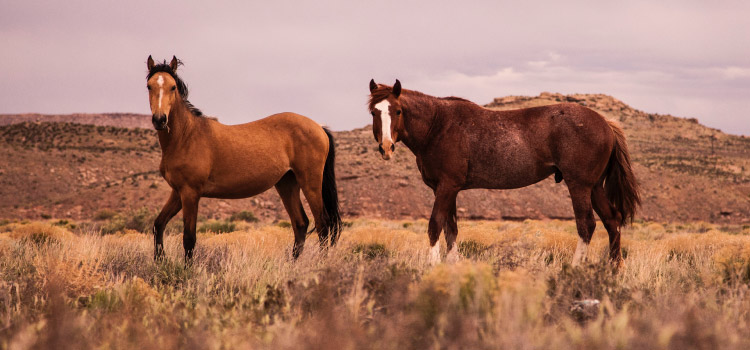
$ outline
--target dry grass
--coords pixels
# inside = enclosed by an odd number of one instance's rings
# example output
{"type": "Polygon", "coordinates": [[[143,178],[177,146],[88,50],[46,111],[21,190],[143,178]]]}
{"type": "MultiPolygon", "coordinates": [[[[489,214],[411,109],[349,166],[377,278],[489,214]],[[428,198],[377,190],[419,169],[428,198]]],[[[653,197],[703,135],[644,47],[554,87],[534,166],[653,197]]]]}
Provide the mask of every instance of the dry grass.
{"type": "Polygon", "coordinates": [[[358,220],[343,234],[340,244],[326,253],[319,250],[312,235],[299,262],[290,261],[291,230],[277,226],[253,226],[228,234],[199,233],[195,263],[186,267],[182,262],[181,235],[167,236],[167,260],[153,263],[151,236],[133,232],[103,236],[94,232],[72,232],[67,228],[46,223],[11,223],[0,226],[0,349],[133,348],[237,349],[248,348],[293,349],[393,349],[416,348],[445,349],[558,349],[582,348],[677,349],[750,349],[750,263],[750,236],[747,228],[728,229],[704,223],[684,224],[637,223],[624,233],[625,265],[616,275],[606,265],[606,233],[598,228],[590,252],[591,265],[575,269],[568,266],[576,241],[574,223],[561,221],[491,222],[461,222],[458,246],[465,258],[457,264],[431,267],[427,264],[426,221],[406,222],[358,220]],[[598,306],[576,309],[577,301],[599,299],[598,306]]]}

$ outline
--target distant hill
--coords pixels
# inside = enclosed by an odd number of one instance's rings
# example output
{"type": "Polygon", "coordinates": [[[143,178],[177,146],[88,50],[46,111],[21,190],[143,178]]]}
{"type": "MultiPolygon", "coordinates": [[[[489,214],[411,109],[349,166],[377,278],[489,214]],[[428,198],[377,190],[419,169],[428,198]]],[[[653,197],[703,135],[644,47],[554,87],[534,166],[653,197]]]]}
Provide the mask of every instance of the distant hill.
{"type": "MultiPolygon", "coordinates": [[[[143,207],[157,210],[167,198],[169,189],[158,173],[160,151],[155,131],[150,128],[150,116],[128,114],[101,114],[83,118],[58,116],[60,122],[47,122],[42,119],[10,125],[5,115],[0,117],[0,161],[0,194],[5,200],[0,203],[0,218],[37,218],[45,216],[87,219],[103,208],[119,211],[143,207]],[[93,123],[92,118],[106,126],[85,125],[73,122],[93,123]]],[[[597,110],[606,117],[620,121],[627,134],[637,176],[642,183],[644,204],[638,218],[661,221],[704,221],[734,223],[750,222],[750,139],[725,133],[699,124],[696,120],[641,112],[607,95],[567,95],[543,93],[535,97],[510,96],[496,99],[485,107],[493,109],[511,109],[565,102],[576,102],[597,110]]],[[[422,182],[413,156],[403,145],[398,145],[394,159],[387,163],[380,159],[370,126],[358,129],[335,133],[337,148],[337,172],[342,211],[346,217],[409,218],[425,218],[430,215],[433,194],[422,182]]],[[[458,213],[461,218],[523,220],[527,218],[573,218],[572,209],[566,187],[549,179],[524,189],[500,191],[478,190],[463,191],[458,198],[458,213]]],[[[221,218],[241,210],[251,210],[265,220],[287,219],[277,194],[272,190],[251,199],[237,200],[202,199],[200,213],[202,217],[221,218]]]]}
{"type": "Polygon", "coordinates": [[[79,114],[72,114],[56,115],[27,113],[29,114],[0,114],[0,126],[28,122],[40,123],[41,122],[47,122],[87,124],[102,126],[113,126],[125,128],[151,128],[151,116],[142,114],[124,113],[79,114]]]}

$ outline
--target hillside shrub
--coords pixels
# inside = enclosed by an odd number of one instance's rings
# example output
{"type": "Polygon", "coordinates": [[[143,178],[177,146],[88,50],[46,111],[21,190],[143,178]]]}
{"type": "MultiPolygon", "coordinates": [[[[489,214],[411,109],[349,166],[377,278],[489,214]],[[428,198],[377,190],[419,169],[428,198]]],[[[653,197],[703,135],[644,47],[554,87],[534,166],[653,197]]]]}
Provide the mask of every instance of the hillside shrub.
{"type": "Polygon", "coordinates": [[[248,211],[242,211],[232,214],[229,220],[232,221],[243,221],[251,223],[258,222],[259,220],[252,212],[248,211]]]}
{"type": "Polygon", "coordinates": [[[227,233],[232,232],[236,230],[236,225],[234,222],[223,220],[209,220],[199,226],[198,231],[202,233],[208,232],[221,233],[227,233]]]}
{"type": "Polygon", "coordinates": [[[362,243],[355,245],[352,251],[356,255],[361,255],[368,260],[372,260],[378,258],[387,258],[390,254],[384,244],[380,243],[362,243]]]}
{"type": "Polygon", "coordinates": [[[101,226],[102,234],[110,234],[124,231],[126,229],[134,230],[140,232],[150,232],[157,214],[153,211],[146,207],[142,207],[138,209],[129,211],[127,214],[117,214],[109,218],[107,222],[101,226]]]}
{"type": "Polygon", "coordinates": [[[94,220],[99,221],[107,220],[110,219],[118,214],[116,211],[109,209],[101,209],[94,214],[94,220]]]}

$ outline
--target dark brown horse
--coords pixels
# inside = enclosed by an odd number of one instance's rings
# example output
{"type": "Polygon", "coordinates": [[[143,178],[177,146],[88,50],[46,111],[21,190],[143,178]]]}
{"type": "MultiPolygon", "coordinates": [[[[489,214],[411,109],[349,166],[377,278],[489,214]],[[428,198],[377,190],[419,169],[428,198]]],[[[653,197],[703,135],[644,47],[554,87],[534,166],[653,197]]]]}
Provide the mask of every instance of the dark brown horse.
{"type": "Polygon", "coordinates": [[[172,189],[172,193],[154,223],[155,259],[163,256],[163,232],[168,221],[182,209],[184,224],[183,244],[187,261],[191,258],[196,242],[196,223],[199,199],[203,197],[220,198],[244,198],[253,196],[275,186],[290,217],[295,237],[293,256],[297,258],[303,249],[309,223],[300,199],[300,189],[308,202],[314,218],[315,227],[322,245],[326,244],[330,233],[330,244],[335,244],[341,225],[334,171],[335,150],[332,134],[312,120],[294,113],[279,113],[251,123],[228,126],[206,117],[187,100],[189,89],[176,73],[180,61],[173,57],[170,63],[155,64],[149,55],[147,82],[153,124],[157,132],[162,151],[160,172],[172,189]]]}
{"type": "Polygon", "coordinates": [[[383,158],[390,159],[396,142],[401,141],[415,154],[418,168],[425,183],[434,191],[435,200],[428,228],[432,262],[440,260],[438,240],[440,233],[444,228],[449,259],[457,258],[454,247],[457,235],[456,212],[456,198],[459,191],[472,188],[509,189],[525,187],[538,182],[553,174],[557,182],[565,180],[572,200],[579,240],[573,259],[574,266],[585,260],[587,249],[596,225],[592,209],[596,211],[609,234],[610,250],[609,257],[617,265],[621,264],[620,227],[633,217],[640,203],[639,188],[632,170],[624,134],[620,127],[588,108],[570,103],[507,111],[493,111],[457,97],[438,98],[403,89],[398,79],[393,87],[377,84],[371,79],[369,106],[373,119],[373,132],[383,158]]]}

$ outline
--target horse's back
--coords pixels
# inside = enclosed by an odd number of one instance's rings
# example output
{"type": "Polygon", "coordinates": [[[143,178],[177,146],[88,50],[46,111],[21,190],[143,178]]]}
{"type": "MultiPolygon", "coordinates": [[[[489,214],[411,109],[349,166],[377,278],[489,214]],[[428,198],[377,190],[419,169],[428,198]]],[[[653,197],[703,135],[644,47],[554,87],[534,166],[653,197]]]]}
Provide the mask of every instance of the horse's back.
{"type": "Polygon", "coordinates": [[[302,115],[290,112],[286,112],[271,115],[255,121],[237,125],[224,126],[227,134],[238,135],[245,139],[250,138],[254,139],[254,142],[261,142],[267,144],[272,144],[276,147],[284,148],[291,152],[300,146],[306,144],[310,147],[321,146],[327,148],[328,139],[321,125],[309,118],[302,115]]]}
{"type": "Polygon", "coordinates": [[[533,144],[547,148],[553,153],[557,150],[563,149],[571,142],[579,142],[586,143],[590,146],[602,145],[611,148],[613,137],[609,124],[606,119],[594,110],[576,103],[562,103],[557,104],[498,112],[493,117],[503,121],[504,129],[498,132],[517,134],[520,139],[524,139],[533,144]]]}
{"type": "Polygon", "coordinates": [[[229,126],[235,128],[240,129],[246,132],[253,132],[260,131],[272,134],[286,134],[300,132],[308,132],[314,134],[318,132],[322,132],[322,127],[316,122],[309,118],[299,114],[291,112],[284,112],[271,115],[261,119],[247,123],[229,126]]]}
{"type": "Polygon", "coordinates": [[[463,127],[467,146],[466,155],[469,160],[471,172],[468,176],[469,187],[495,188],[515,188],[527,186],[545,178],[559,169],[579,167],[596,167],[602,157],[608,157],[613,147],[613,135],[608,123],[602,116],[587,107],[572,103],[562,103],[553,105],[503,111],[491,111],[485,109],[483,113],[477,113],[474,120],[462,123],[471,127],[463,127]],[[498,178],[498,172],[505,175],[498,178]]]}
{"type": "Polygon", "coordinates": [[[205,175],[206,181],[206,196],[225,198],[241,198],[251,196],[270,188],[289,170],[305,171],[314,164],[319,164],[321,175],[328,149],[328,138],[321,126],[310,119],[295,113],[279,113],[256,121],[237,125],[226,125],[216,122],[211,122],[209,142],[210,154],[210,165],[205,175]]]}

